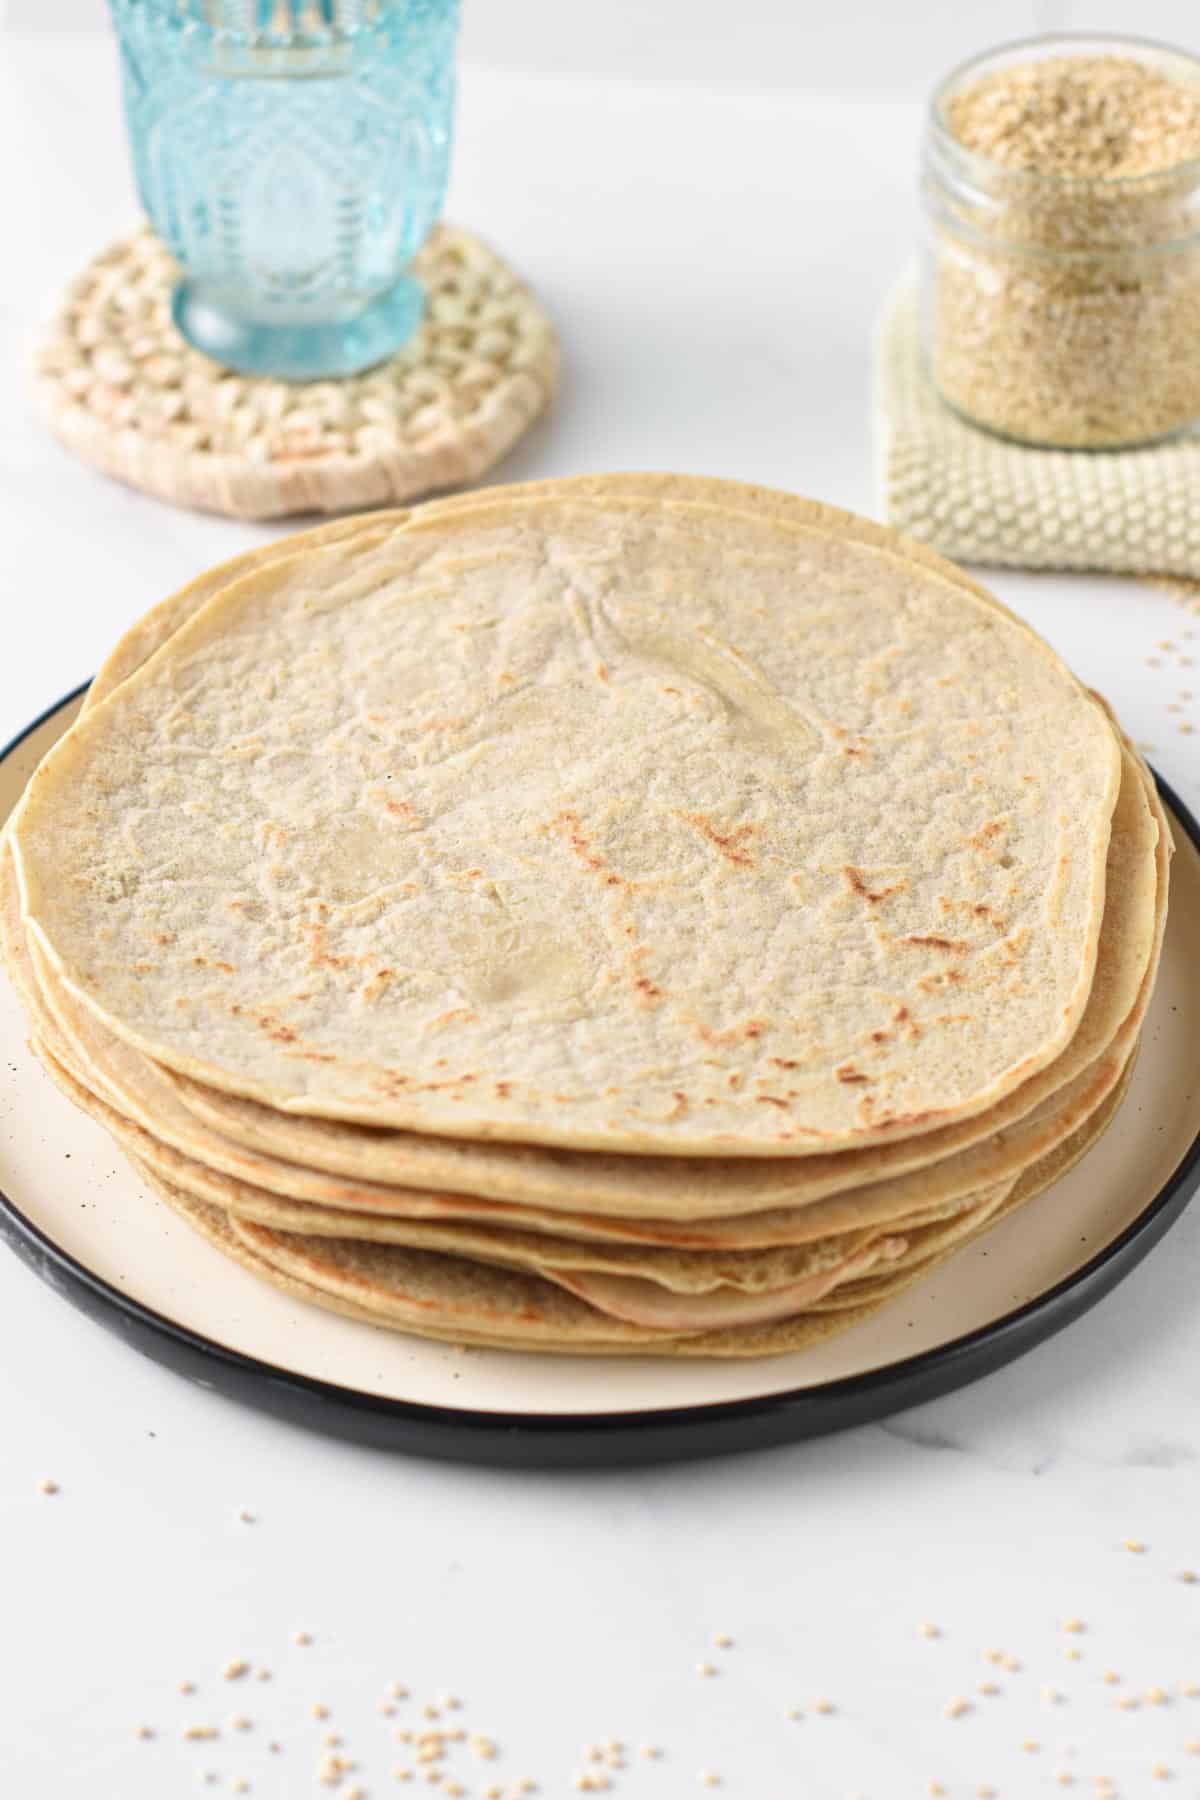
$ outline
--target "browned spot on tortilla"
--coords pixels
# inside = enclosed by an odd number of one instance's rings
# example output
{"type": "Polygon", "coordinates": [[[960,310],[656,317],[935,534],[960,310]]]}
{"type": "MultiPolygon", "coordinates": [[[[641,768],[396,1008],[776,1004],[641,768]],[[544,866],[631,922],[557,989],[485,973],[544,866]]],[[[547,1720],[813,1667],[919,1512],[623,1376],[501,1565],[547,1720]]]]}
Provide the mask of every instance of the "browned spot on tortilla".
{"type": "Polygon", "coordinates": [[[864,754],[861,748],[850,746],[844,746],[842,752],[844,756],[853,757],[858,757],[864,754]]]}
{"type": "Polygon", "coordinates": [[[285,1024],[272,1014],[267,1013],[259,1016],[257,1023],[267,1036],[278,1042],[287,1044],[298,1042],[298,1033],[291,1027],[285,1024]]]}
{"type": "Polygon", "coordinates": [[[641,1004],[648,1006],[656,1004],[663,996],[663,991],[646,976],[635,976],[633,984],[641,1004]]]}
{"type": "Polygon", "coordinates": [[[601,682],[608,683],[610,678],[608,669],[605,664],[601,663],[596,665],[595,672],[597,677],[601,682]]]}
{"type": "Polygon", "coordinates": [[[511,1096],[513,1084],[509,1081],[505,1080],[494,1083],[494,1091],[499,1098],[505,1099],[511,1096]]]}
{"type": "Polygon", "coordinates": [[[231,976],[235,971],[234,966],[227,962],[218,960],[212,965],[231,976]]]}
{"type": "Polygon", "coordinates": [[[771,1064],[776,1067],[782,1069],[795,1069],[802,1066],[800,1062],[794,1059],[787,1059],[774,1056],[768,1059],[771,1064]]]}
{"type": "Polygon", "coordinates": [[[900,941],[917,946],[925,946],[952,953],[965,951],[970,947],[965,941],[948,939],[940,936],[931,934],[927,935],[911,934],[900,941]]]}
{"type": "Polygon", "coordinates": [[[941,1109],[926,1109],[926,1110],[908,1113],[882,1114],[877,1117],[876,1124],[895,1130],[908,1129],[940,1115],[941,1109]]]}
{"type": "Polygon", "coordinates": [[[789,1102],[783,1098],[771,1095],[756,1095],[756,1099],[758,1103],[770,1104],[779,1108],[786,1110],[789,1102]]]}
{"type": "MultiPolygon", "coordinates": [[[[168,945],[174,941],[174,933],[160,932],[154,933],[155,941],[161,945],[168,945]]],[[[237,902],[230,902],[230,906],[241,904],[237,902]]]]}
{"type": "Polygon", "coordinates": [[[421,722],[420,729],[424,731],[453,731],[461,729],[467,722],[464,717],[448,716],[433,716],[421,722]]]}
{"type": "Polygon", "coordinates": [[[844,1084],[858,1084],[870,1082],[871,1077],[856,1069],[851,1064],[844,1064],[835,1069],[835,1074],[838,1081],[844,1084]]]}
{"type": "Polygon", "coordinates": [[[751,1018],[738,1025],[734,1025],[720,1030],[715,1030],[702,1024],[697,1024],[695,1028],[697,1035],[703,1042],[714,1045],[733,1045],[746,1040],[752,1041],[757,1039],[766,1027],[767,1022],[761,1019],[751,1018]]]}
{"type": "Polygon", "coordinates": [[[736,1091],[741,1085],[743,1079],[740,1073],[734,1072],[729,1075],[727,1079],[727,1084],[731,1090],[736,1091]]]}
{"type": "Polygon", "coordinates": [[[325,932],[321,925],[305,926],[302,934],[308,942],[310,964],[314,966],[341,969],[351,966],[352,959],[330,953],[325,949],[325,932]]]}
{"type": "Polygon", "coordinates": [[[623,887],[630,891],[634,890],[635,884],[611,869],[605,857],[595,850],[592,839],[583,831],[578,813],[572,810],[564,810],[557,814],[547,828],[558,832],[572,852],[586,868],[602,877],[606,885],[623,887]]]}
{"type": "Polygon", "coordinates": [[[668,1119],[682,1118],[689,1110],[689,1100],[686,1093],[678,1090],[673,1090],[673,1096],[675,1104],[671,1112],[667,1115],[668,1119]]]}
{"type": "Polygon", "coordinates": [[[370,1085],[377,1090],[387,1095],[395,1095],[399,1090],[411,1086],[411,1079],[407,1076],[394,1071],[383,1071],[372,1078],[370,1085]]]}
{"type": "Polygon", "coordinates": [[[845,865],[841,871],[850,891],[872,904],[878,903],[893,893],[901,891],[907,886],[906,881],[902,879],[879,890],[872,890],[868,885],[861,870],[851,865],[845,865]]]}
{"type": "Polygon", "coordinates": [[[719,830],[715,822],[704,813],[678,813],[679,817],[692,826],[732,865],[738,867],[754,867],[754,859],[748,848],[748,841],[760,827],[747,823],[726,832],[719,830]]]}
{"type": "Polygon", "coordinates": [[[393,971],[387,967],[376,971],[360,989],[360,997],[366,1001],[372,1001],[379,997],[392,979],[393,971]]]}
{"type": "Polygon", "coordinates": [[[981,826],[967,837],[966,842],[969,846],[983,850],[991,847],[991,840],[1003,832],[1006,827],[1004,820],[992,820],[981,826]]]}
{"type": "MultiPolygon", "coordinates": [[[[478,1016],[472,1009],[465,1007],[455,1007],[447,1010],[425,1021],[426,1029],[439,1027],[455,1020],[466,1022],[473,1022],[478,1016]]],[[[436,1066],[445,1066],[446,1059],[439,1058],[436,1066]]]]}
{"type": "Polygon", "coordinates": [[[889,1041],[891,1034],[883,1029],[878,1029],[870,1033],[871,1042],[878,1043],[889,1041]]]}
{"type": "Polygon", "coordinates": [[[908,1008],[902,1005],[896,1009],[893,1015],[893,1022],[903,1027],[904,1036],[910,1041],[916,1041],[921,1035],[920,1027],[912,1018],[908,1008]]]}

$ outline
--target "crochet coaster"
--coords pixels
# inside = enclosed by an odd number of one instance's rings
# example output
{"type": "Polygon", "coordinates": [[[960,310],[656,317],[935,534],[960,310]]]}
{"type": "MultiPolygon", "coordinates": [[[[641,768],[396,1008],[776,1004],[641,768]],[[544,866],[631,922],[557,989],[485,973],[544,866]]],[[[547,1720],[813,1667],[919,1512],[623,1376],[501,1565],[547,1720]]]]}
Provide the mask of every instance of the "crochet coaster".
{"type": "Polygon", "coordinates": [[[1053,451],[1016,446],[968,424],[941,401],[928,374],[919,338],[917,288],[910,274],[890,296],[880,321],[875,350],[876,440],[881,513],[888,522],[952,558],[976,563],[1043,569],[1071,569],[1200,577],[1200,436],[1189,433],[1158,446],[1123,451],[1053,451]]]}
{"type": "Polygon", "coordinates": [[[175,504],[251,519],[375,507],[463,484],[481,475],[509,450],[550,402],[557,384],[558,352],[554,329],[532,294],[493,251],[465,231],[442,226],[433,233],[412,264],[430,298],[424,322],[407,344],[387,361],[354,377],[301,384],[236,374],[191,348],[176,331],[168,308],[178,268],[155,235],[146,228],[103,251],[72,283],[35,363],[36,392],[52,431],[74,453],[111,476],[175,504]]]}

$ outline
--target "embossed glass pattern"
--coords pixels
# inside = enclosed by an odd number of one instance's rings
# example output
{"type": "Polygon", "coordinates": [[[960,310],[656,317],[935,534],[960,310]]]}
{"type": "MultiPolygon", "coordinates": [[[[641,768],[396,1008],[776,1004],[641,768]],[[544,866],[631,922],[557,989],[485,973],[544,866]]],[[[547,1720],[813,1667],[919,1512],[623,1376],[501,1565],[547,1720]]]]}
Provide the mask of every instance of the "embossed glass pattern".
{"type": "Polygon", "coordinates": [[[451,148],[458,0],[109,0],[120,46],[125,107],[136,180],[145,211],[183,269],[174,304],[175,319],[192,344],[232,367],[300,379],[348,373],[379,361],[407,338],[420,320],[423,294],[405,270],[441,213],[451,148]]]}

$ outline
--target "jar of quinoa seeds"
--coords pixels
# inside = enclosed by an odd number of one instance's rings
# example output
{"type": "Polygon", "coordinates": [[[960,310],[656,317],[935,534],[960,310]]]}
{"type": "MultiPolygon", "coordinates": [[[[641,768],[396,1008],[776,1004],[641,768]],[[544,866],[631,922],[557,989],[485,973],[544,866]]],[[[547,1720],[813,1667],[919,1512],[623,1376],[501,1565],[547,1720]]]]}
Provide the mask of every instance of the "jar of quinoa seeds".
{"type": "Polygon", "coordinates": [[[1181,51],[1135,39],[1062,36],[1032,40],[986,54],[956,70],[933,96],[924,149],[923,190],[927,217],[922,300],[923,329],[931,376],[945,401],[968,420],[1017,441],[1049,447],[1099,449],[1148,443],[1200,421],[1200,61],[1181,51]]]}

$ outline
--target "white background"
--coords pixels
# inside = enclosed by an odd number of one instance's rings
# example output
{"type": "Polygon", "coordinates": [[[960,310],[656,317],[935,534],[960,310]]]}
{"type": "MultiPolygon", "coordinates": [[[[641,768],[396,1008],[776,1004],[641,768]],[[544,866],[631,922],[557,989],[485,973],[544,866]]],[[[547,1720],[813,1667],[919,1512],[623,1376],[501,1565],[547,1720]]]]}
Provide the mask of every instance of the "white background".
{"type": "MultiPolygon", "coordinates": [[[[733,1800],[901,1800],[939,1779],[952,1795],[1057,1793],[1056,1771],[1113,1778],[1120,1795],[1200,1794],[1200,1706],[1179,1684],[1200,1681],[1200,1590],[1174,1578],[1200,1559],[1200,1211],[1107,1302],[1051,1345],[967,1392],[884,1425],[809,1446],[685,1469],[571,1476],[464,1471],[351,1450],[260,1419],[168,1375],[79,1317],[12,1259],[0,1256],[0,1792],[6,1800],[168,1800],[245,1780],[266,1800],[311,1794],[320,1730],[344,1731],[366,1794],[400,1793],[377,1701],[387,1680],[463,1694],[469,1727],[494,1730],[505,1752],[484,1778],[568,1796],[583,1745],[607,1737],[662,1742],[668,1756],[622,1774],[615,1792],[677,1800],[710,1768],[733,1800]],[[217,1671],[235,1654],[269,1667],[272,1681],[225,1685],[217,1671]],[[1170,1703],[1120,1710],[1113,1696],[1162,1686],[1170,1703]],[[1087,1622],[1073,1663],[1059,1623],[1071,1614],[1087,1622]],[[180,1738],[192,1719],[223,1727],[214,1745],[180,1738]],[[990,1645],[1013,1652],[1020,1671],[984,1663],[990,1645]],[[955,1693],[975,1702],[958,1720],[942,1713],[955,1693]]],[[[673,467],[757,478],[870,511],[869,338],[878,304],[914,241],[913,175],[923,93],[952,60],[1040,24],[1112,24],[1197,42],[1190,5],[812,5],[473,0],[451,213],[487,232],[537,284],[561,325],[566,359],[562,404],[503,470],[513,476],[613,467],[673,467]]],[[[8,625],[0,658],[0,740],[89,673],[123,626],[168,589],[264,533],[172,512],[77,467],[48,440],[25,406],[26,350],[59,285],[91,251],[133,221],[110,48],[92,4],[11,0],[0,42],[0,169],[6,231],[0,306],[0,585],[8,625]]],[[[1200,797],[1200,738],[1183,736],[1195,620],[1176,601],[1132,582],[995,575],[996,592],[1029,615],[1117,707],[1194,804],[1200,797]]]]}
{"type": "MultiPolygon", "coordinates": [[[[836,94],[921,94],[935,68],[944,68],[990,44],[1036,32],[1112,30],[1161,37],[1186,44],[1196,37],[1196,10],[1189,0],[920,0],[734,0],[525,0],[463,0],[463,61],[480,66],[526,72],[607,76],[836,94]]],[[[0,0],[0,21],[42,32],[104,27],[105,0],[0,0]]]]}

